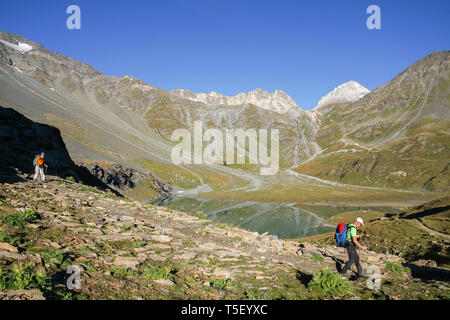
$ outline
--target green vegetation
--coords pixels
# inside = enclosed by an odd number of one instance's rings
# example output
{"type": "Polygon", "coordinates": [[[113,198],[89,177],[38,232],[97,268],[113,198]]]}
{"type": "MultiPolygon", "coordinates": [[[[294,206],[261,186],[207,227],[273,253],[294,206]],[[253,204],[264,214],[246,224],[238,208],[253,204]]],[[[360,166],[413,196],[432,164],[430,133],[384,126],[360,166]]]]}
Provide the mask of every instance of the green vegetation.
{"type": "Polygon", "coordinates": [[[143,241],[136,241],[133,243],[133,247],[136,248],[142,248],[145,244],[145,242],[143,241]]]}
{"type": "Polygon", "coordinates": [[[47,276],[45,271],[46,270],[40,267],[37,267],[33,264],[28,264],[16,263],[7,269],[0,266],[0,290],[16,290],[43,289],[47,284],[47,276]]]}
{"type": "Polygon", "coordinates": [[[367,210],[365,211],[351,211],[338,214],[323,221],[325,223],[331,225],[336,225],[341,222],[351,223],[355,221],[357,217],[362,217],[364,220],[365,224],[369,223],[378,219],[386,216],[386,214],[387,213],[378,211],[367,210]]]}
{"type": "Polygon", "coordinates": [[[170,163],[161,163],[146,159],[141,161],[144,166],[161,179],[170,182],[174,185],[183,188],[194,188],[201,184],[197,177],[190,172],[179,167],[175,166],[170,163]]]}
{"type": "MultiPolygon", "coordinates": [[[[431,116],[416,121],[408,126],[405,135],[401,135],[395,140],[387,142],[375,148],[369,144],[367,149],[362,149],[358,143],[372,143],[401,130],[407,122],[391,123],[396,117],[389,118],[388,122],[377,121],[375,125],[362,126],[354,125],[359,129],[346,136],[347,144],[342,143],[336,135],[335,128],[339,124],[327,125],[325,121],[319,132],[319,142],[325,150],[323,154],[315,159],[299,166],[293,170],[303,174],[315,176],[323,179],[347,184],[414,190],[447,191],[449,186],[448,156],[448,148],[450,141],[447,130],[450,121],[441,121],[435,117],[431,116]]],[[[328,119],[333,118],[334,113],[329,113],[324,116],[328,119]]],[[[333,108],[333,112],[340,111],[333,108]]]]}
{"type": "Polygon", "coordinates": [[[221,279],[212,279],[211,282],[214,287],[221,290],[228,286],[237,286],[237,283],[227,278],[223,278],[221,279]]]}
{"type": "Polygon", "coordinates": [[[450,195],[424,204],[418,207],[406,212],[402,213],[401,217],[405,219],[418,219],[422,224],[431,229],[444,234],[450,235],[450,195]]]}
{"type": "Polygon", "coordinates": [[[87,186],[80,184],[80,186],[79,190],[81,191],[85,191],[92,192],[98,194],[101,192],[95,187],[91,186],[87,186]]]}
{"type": "MultiPolygon", "coordinates": [[[[449,221],[448,217],[449,213],[448,205],[450,202],[450,197],[444,197],[399,213],[387,213],[383,214],[379,212],[368,211],[367,215],[355,212],[348,212],[339,214],[324,221],[326,223],[331,223],[334,225],[339,221],[352,222],[356,216],[360,216],[365,220],[365,224],[358,232],[362,235],[361,242],[368,246],[368,250],[374,251],[379,253],[399,255],[409,261],[414,261],[422,259],[429,260],[434,260],[440,267],[450,267],[450,258],[448,254],[448,247],[446,238],[438,236],[434,236],[420,227],[420,220],[435,222],[441,222],[437,229],[444,231],[448,229],[449,221]]],[[[328,245],[334,245],[335,241],[332,232],[319,235],[303,238],[302,241],[328,245]]]]}
{"type": "Polygon", "coordinates": [[[321,262],[323,261],[323,257],[320,255],[314,252],[311,252],[312,257],[313,261],[317,262],[321,262]]]}
{"type": "Polygon", "coordinates": [[[383,261],[383,262],[386,266],[388,270],[394,273],[400,274],[407,271],[408,269],[399,264],[393,263],[389,261],[383,261]]]}
{"type": "Polygon", "coordinates": [[[137,272],[131,270],[126,268],[113,268],[109,270],[112,274],[115,277],[120,278],[124,278],[127,276],[136,276],[137,274],[137,272]]]}
{"type": "Polygon", "coordinates": [[[258,190],[242,192],[241,191],[219,192],[216,191],[199,194],[206,198],[227,200],[225,199],[257,201],[278,202],[299,202],[329,204],[348,204],[364,206],[394,206],[417,205],[424,202],[429,201],[439,196],[438,194],[419,192],[412,192],[408,193],[391,189],[373,189],[355,188],[351,186],[324,185],[306,184],[302,185],[298,184],[294,185],[277,185],[268,183],[258,190]]]}
{"type": "Polygon", "coordinates": [[[348,279],[342,278],[342,276],[337,273],[332,271],[327,268],[323,268],[315,274],[313,278],[307,286],[314,289],[318,289],[322,291],[332,293],[344,294],[352,290],[348,279]]]}
{"type": "Polygon", "coordinates": [[[71,182],[75,182],[75,180],[72,176],[68,176],[64,179],[67,181],[71,182]]]}
{"type": "Polygon", "coordinates": [[[1,220],[7,223],[8,225],[17,227],[23,229],[27,224],[28,223],[32,223],[41,218],[41,215],[36,212],[35,211],[30,209],[27,209],[23,211],[17,211],[11,214],[4,214],[0,215],[0,220],[1,220]]]}
{"type": "Polygon", "coordinates": [[[11,235],[6,231],[2,229],[0,229],[0,242],[9,243],[7,244],[15,245],[20,244],[22,241],[21,237],[15,236],[16,235],[11,235]]]}
{"type": "Polygon", "coordinates": [[[52,263],[56,263],[61,266],[66,264],[70,262],[70,258],[69,257],[70,253],[59,249],[47,249],[35,248],[31,247],[26,249],[29,252],[36,252],[40,254],[44,262],[44,263],[48,264],[52,263]]]}
{"type": "Polygon", "coordinates": [[[148,263],[142,265],[139,269],[142,273],[142,275],[148,279],[155,279],[153,280],[162,279],[166,279],[174,281],[177,270],[174,267],[170,265],[156,265],[148,263]]]}

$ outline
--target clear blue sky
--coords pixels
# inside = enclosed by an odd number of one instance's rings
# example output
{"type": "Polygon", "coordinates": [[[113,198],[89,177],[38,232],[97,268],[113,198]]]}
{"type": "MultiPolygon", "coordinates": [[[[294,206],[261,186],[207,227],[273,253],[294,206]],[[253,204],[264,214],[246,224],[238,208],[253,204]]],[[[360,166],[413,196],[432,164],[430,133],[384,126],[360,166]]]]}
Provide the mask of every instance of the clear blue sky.
{"type": "Polygon", "coordinates": [[[450,49],[450,1],[377,0],[311,1],[218,0],[151,0],[143,1],[95,0],[77,1],[54,0],[26,1],[0,1],[0,30],[16,33],[42,44],[49,49],[89,64],[105,74],[118,76],[130,75],[167,90],[183,88],[196,92],[216,91],[228,95],[259,88],[271,91],[278,89],[285,91],[304,109],[312,108],[321,97],[341,83],[351,80],[359,82],[371,90],[388,81],[412,63],[433,51],[450,49]],[[72,3],[81,7],[82,30],[67,30],[66,25],[66,7],[72,3]],[[381,30],[367,30],[366,25],[366,9],[372,3],[381,7],[381,30]]]}

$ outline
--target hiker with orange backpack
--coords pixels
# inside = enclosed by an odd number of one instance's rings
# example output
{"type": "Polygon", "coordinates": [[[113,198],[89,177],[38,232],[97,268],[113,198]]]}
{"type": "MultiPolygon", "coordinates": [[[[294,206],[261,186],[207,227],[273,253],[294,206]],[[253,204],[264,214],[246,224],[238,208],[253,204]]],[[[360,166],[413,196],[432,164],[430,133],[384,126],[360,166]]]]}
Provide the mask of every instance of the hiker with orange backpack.
{"type": "Polygon", "coordinates": [[[33,164],[35,167],[35,174],[33,178],[33,182],[34,180],[35,182],[39,175],[41,176],[42,182],[45,182],[45,178],[44,167],[47,168],[48,166],[45,162],[44,158],[45,156],[44,152],[43,152],[39,155],[35,156],[33,163],[33,164]]]}
{"type": "Polygon", "coordinates": [[[360,239],[361,235],[357,235],[357,230],[360,226],[364,225],[363,219],[358,217],[353,224],[349,224],[341,223],[338,226],[335,234],[336,244],[341,247],[345,247],[347,251],[349,259],[340,273],[342,276],[346,276],[347,272],[355,262],[357,269],[357,277],[365,276],[361,265],[359,256],[356,250],[356,246],[357,247],[363,250],[367,250],[367,246],[363,246],[359,243],[358,239],[360,239]]]}

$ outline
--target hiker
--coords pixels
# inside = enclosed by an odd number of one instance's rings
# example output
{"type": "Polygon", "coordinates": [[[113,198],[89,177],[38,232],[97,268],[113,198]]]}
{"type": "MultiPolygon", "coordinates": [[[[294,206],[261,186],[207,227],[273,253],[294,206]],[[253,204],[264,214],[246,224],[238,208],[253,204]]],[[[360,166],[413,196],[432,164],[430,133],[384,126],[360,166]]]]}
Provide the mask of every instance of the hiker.
{"type": "Polygon", "coordinates": [[[349,257],[349,261],[345,265],[341,272],[341,276],[346,276],[347,272],[351,267],[354,262],[357,268],[357,276],[360,277],[365,275],[362,269],[359,256],[356,250],[356,246],[363,250],[367,250],[367,246],[363,246],[359,243],[358,239],[360,239],[361,235],[357,235],[357,230],[360,226],[364,225],[362,218],[358,217],[353,224],[347,224],[347,233],[346,240],[344,246],[346,249],[349,257]]]}
{"type": "Polygon", "coordinates": [[[42,182],[45,182],[44,165],[46,169],[48,166],[45,162],[44,158],[45,156],[44,152],[43,152],[39,155],[35,156],[33,163],[35,167],[35,174],[33,178],[33,182],[34,180],[35,182],[39,175],[41,176],[42,182]]]}

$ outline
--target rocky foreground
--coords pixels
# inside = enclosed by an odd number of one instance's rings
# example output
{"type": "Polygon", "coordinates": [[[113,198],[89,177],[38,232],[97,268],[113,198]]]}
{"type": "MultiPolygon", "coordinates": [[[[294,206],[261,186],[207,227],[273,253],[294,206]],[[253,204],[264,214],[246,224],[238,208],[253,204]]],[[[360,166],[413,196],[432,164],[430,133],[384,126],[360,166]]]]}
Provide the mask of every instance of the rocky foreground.
{"type": "MultiPolygon", "coordinates": [[[[27,180],[10,184],[0,184],[0,299],[450,299],[449,279],[423,277],[411,271],[406,261],[398,256],[367,252],[361,253],[364,269],[371,265],[379,266],[381,273],[381,288],[375,291],[367,287],[366,278],[352,281],[343,281],[341,286],[320,285],[319,274],[326,274],[323,267],[333,271],[347,257],[343,248],[280,240],[275,236],[251,232],[227,225],[219,224],[180,212],[120,197],[72,181],[50,176],[45,185],[27,180]],[[81,266],[81,289],[68,290],[66,283],[68,279],[67,268],[73,265],[81,266]]],[[[423,268],[433,261],[424,261],[423,268]]]]}

